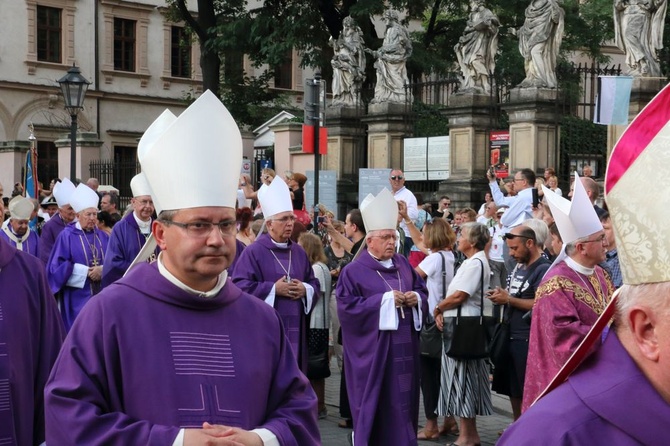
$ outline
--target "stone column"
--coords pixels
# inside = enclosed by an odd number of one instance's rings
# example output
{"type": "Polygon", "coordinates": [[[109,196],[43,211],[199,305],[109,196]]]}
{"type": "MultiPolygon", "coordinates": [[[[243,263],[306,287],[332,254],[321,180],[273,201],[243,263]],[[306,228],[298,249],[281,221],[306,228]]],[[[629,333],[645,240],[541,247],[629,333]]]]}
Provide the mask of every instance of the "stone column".
{"type": "Polygon", "coordinates": [[[492,98],[488,95],[467,93],[451,95],[449,106],[445,113],[449,117],[450,149],[450,171],[449,178],[440,183],[436,196],[448,195],[452,201],[452,209],[467,207],[478,207],[483,200],[484,193],[488,188],[485,178],[485,172],[489,165],[488,132],[494,125],[493,121],[492,98]]]}
{"type": "MultiPolygon", "coordinates": [[[[90,161],[101,159],[101,149],[103,142],[98,138],[98,134],[94,132],[78,132],[76,144],[76,178],[85,181],[90,177],[90,161]]],[[[60,178],[70,177],[70,159],[71,149],[69,133],[54,142],[58,150],[58,174],[60,178]]]]}
{"type": "Polygon", "coordinates": [[[560,95],[557,89],[533,88],[516,88],[511,90],[509,102],[502,104],[502,108],[508,113],[510,126],[510,172],[523,168],[532,168],[535,172],[550,166],[558,169],[559,130],[558,117],[559,110],[557,104],[560,99],[560,95]]]}
{"type": "Polygon", "coordinates": [[[405,104],[384,102],[380,103],[370,104],[368,108],[368,115],[361,120],[368,125],[368,168],[403,168],[403,139],[411,134],[412,129],[409,115],[410,111],[405,104]]]}
{"type": "Polygon", "coordinates": [[[362,120],[365,116],[364,107],[328,107],[326,111],[326,126],[328,130],[328,154],[321,157],[321,169],[337,171],[337,190],[338,214],[342,219],[346,212],[348,207],[357,207],[358,193],[358,170],[366,166],[365,139],[365,133],[366,127],[362,120]]]}
{"type": "Polygon", "coordinates": [[[10,196],[15,182],[22,182],[22,169],[25,164],[26,154],[30,147],[30,141],[25,141],[16,140],[14,141],[6,141],[0,142],[0,180],[4,188],[5,196],[10,196]]]}
{"type": "MultiPolygon", "coordinates": [[[[664,78],[638,77],[633,80],[633,84],[631,90],[631,95],[628,114],[628,123],[630,123],[637,115],[665,85],[666,81],[664,78]]],[[[608,125],[607,152],[607,157],[608,161],[614,146],[621,136],[627,127],[627,125],[608,125]]]]}

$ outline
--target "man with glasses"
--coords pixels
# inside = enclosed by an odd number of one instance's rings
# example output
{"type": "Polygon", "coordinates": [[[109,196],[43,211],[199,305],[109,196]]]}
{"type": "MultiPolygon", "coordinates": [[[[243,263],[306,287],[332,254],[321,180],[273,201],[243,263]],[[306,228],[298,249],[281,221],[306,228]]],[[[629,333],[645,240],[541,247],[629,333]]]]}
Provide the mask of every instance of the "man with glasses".
{"type": "Polygon", "coordinates": [[[338,312],[341,324],[348,394],[353,418],[353,444],[374,445],[417,445],[419,399],[419,334],[427,307],[427,292],[424,282],[404,257],[395,253],[398,210],[392,193],[385,189],[376,197],[368,196],[360,206],[367,233],[365,237],[367,248],[351,263],[342,270],[337,286],[338,312]]]}
{"type": "Polygon", "coordinates": [[[316,415],[316,396],[298,367],[276,311],[238,288],[229,278],[226,269],[235,255],[236,226],[235,215],[236,188],[242,157],[242,139],[234,120],[216,96],[207,91],[177,118],[158,117],[168,121],[153,139],[138,150],[138,157],[161,211],[151,230],[162,252],[154,263],[140,263],[86,305],[64,344],[45,391],[47,444],[189,445],[226,444],[265,446],[282,444],[315,446],[321,444],[316,415]],[[180,178],[180,187],[175,187],[174,178],[180,178]]]}
{"type": "Polygon", "coordinates": [[[75,185],[66,177],[61,181],[56,182],[53,189],[53,196],[55,197],[58,207],[58,212],[47,221],[42,228],[40,239],[39,253],[39,257],[46,265],[54,245],[58,236],[65,228],[68,225],[74,221],[76,217],[75,212],[70,204],[70,198],[75,189],[75,185]]]}
{"type": "MultiPolygon", "coordinates": [[[[133,210],[120,221],[114,225],[106,253],[106,261],[103,268],[102,287],[107,286],[122,277],[142,248],[151,234],[152,217],[155,208],[148,183],[144,174],[140,173],[131,179],[130,185],[133,195],[131,202],[133,210]]],[[[161,248],[156,247],[148,259],[149,262],[155,260],[161,248]]]]}
{"type": "MultiPolygon", "coordinates": [[[[403,172],[398,169],[393,169],[390,174],[390,178],[389,179],[393,194],[396,201],[404,201],[407,206],[407,212],[409,217],[412,221],[416,221],[419,214],[417,200],[413,193],[405,187],[405,178],[403,172]]],[[[405,257],[409,256],[410,249],[413,244],[409,230],[405,221],[400,221],[400,229],[405,233],[405,242],[403,246],[403,253],[405,257]]]]}
{"type": "Polygon", "coordinates": [[[259,236],[254,243],[245,248],[235,265],[233,280],[242,290],[263,300],[276,309],[282,320],[287,337],[298,361],[298,365],[303,372],[307,372],[307,316],[314,306],[319,293],[319,282],[315,277],[307,255],[300,245],[290,240],[296,218],[294,214],[288,186],[282,178],[276,177],[269,186],[262,186],[257,193],[264,213],[267,233],[259,236]]]}
{"type": "Polygon", "coordinates": [[[564,252],[560,254],[545,276],[536,293],[536,301],[533,308],[526,376],[524,389],[522,410],[526,410],[548,385],[589,331],[612,297],[614,287],[608,275],[598,264],[605,260],[608,244],[602,225],[581,182],[577,179],[573,200],[570,202],[545,188],[545,199],[550,207],[565,246],[564,252]]]}

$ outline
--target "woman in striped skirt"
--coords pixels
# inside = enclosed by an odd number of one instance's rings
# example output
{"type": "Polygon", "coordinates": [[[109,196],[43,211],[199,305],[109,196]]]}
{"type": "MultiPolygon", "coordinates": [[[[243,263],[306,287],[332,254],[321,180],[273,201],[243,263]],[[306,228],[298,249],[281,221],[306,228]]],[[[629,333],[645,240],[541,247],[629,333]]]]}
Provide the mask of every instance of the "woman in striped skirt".
{"type": "MultiPolygon", "coordinates": [[[[463,446],[480,444],[480,438],[476,428],[476,415],[492,415],[492,404],[488,377],[489,373],[486,359],[468,360],[458,360],[442,355],[442,363],[440,395],[438,401],[438,415],[443,416],[453,415],[460,418],[460,434],[454,445],[463,446]]],[[[489,288],[490,270],[485,252],[490,239],[489,232],[485,225],[478,223],[466,223],[461,229],[458,239],[458,248],[467,258],[458,270],[448,288],[446,298],[440,301],[433,311],[438,327],[442,327],[444,317],[456,317],[459,305],[463,316],[480,316],[482,309],[480,305],[481,293],[489,288]]]]}

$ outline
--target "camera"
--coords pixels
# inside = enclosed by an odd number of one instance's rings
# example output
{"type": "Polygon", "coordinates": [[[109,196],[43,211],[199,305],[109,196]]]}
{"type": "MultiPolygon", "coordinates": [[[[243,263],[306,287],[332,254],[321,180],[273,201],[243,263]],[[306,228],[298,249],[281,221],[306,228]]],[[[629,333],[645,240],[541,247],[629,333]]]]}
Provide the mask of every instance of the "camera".
{"type": "Polygon", "coordinates": [[[325,222],[325,216],[318,216],[317,219],[317,223],[321,224],[321,223],[325,222]]]}
{"type": "Polygon", "coordinates": [[[488,170],[488,175],[493,178],[497,177],[495,171],[494,166],[490,166],[488,170]]]}

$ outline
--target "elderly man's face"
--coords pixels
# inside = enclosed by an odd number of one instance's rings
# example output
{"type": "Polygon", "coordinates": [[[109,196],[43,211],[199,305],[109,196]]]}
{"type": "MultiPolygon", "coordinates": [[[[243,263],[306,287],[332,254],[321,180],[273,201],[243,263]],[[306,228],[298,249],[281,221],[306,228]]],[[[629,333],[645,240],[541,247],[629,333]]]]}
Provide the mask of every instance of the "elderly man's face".
{"type": "Polygon", "coordinates": [[[267,220],[266,225],[268,229],[268,232],[272,239],[277,242],[284,243],[288,241],[292,233],[295,221],[295,216],[292,211],[285,211],[273,216],[271,220],[267,220]]]}
{"type": "Polygon", "coordinates": [[[214,287],[219,276],[234,260],[236,248],[235,230],[224,236],[216,225],[226,221],[235,227],[235,209],[223,207],[202,207],[197,208],[179,210],[172,218],[173,224],[159,220],[154,224],[153,232],[158,244],[162,250],[162,257],[165,267],[182,282],[198,291],[209,291],[214,287]],[[182,226],[195,223],[209,223],[214,225],[208,234],[197,234],[182,226]]]}
{"type": "Polygon", "coordinates": [[[74,221],[76,213],[75,212],[71,205],[68,204],[58,209],[61,217],[66,224],[71,222],[74,221]]]}
{"type": "Polygon", "coordinates": [[[147,222],[151,217],[154,211],[154,205],[151,196],[147,195],[138,196],[131,199],[131,203],[134,211],[140,220],[147,222]]]}
{"type": "Polygon", "coordinates": [[[17,219],[11,218],[10,220],[10,224],[12,228],[12,230],[16,235],[21,236],[25,235],[28,229],[29,220],[17,219]]]}
{"type": "Polygon", "coordinates": [[[387,260],[393,257],[395,250],[395,245],[397,238],[396,230],[379,230],[367,235],[367,244],[369,253],[380,260],[387,260]]]}
{"type": "Polygon", "coordinates": [[[77,214],[79,223],[83,229],[88,231],[92,230],[97,227],[97,208],[87,208],[77,214]]]}
{"type": "Polygon", "coordinates": [[[403,172],[398,170],[391,171],[390,179],[389,179],[392,189],[394,193],[401,189],[405,185],[405,180],[403,172]]]}

